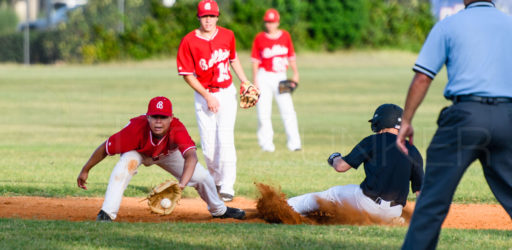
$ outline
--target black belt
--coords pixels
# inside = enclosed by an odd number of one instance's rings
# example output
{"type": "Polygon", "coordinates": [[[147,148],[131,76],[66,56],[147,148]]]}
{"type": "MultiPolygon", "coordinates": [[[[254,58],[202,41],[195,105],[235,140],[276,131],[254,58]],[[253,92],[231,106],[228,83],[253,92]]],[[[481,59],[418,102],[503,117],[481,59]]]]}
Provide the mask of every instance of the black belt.
{"type": "MultiPolygon", "coordinates": [[[[363,194],[372,200],[377,204],[380,205],[382,201],[386,201],[380,197],[378,197],[371,195],[363,190],[363,194]]],[[[390,202],[390,207],[396,206],[401,204],[395,201],[389,201],[387,202],[390,202]]]]}
{"type": "Polygon", "coordinates": [[[494,105],[500,103],[512,103],[512,98],[504,97],[485,97],[470,95],[461,95],[459,96],[455,96],[451,98],[451,99],[455,105],[455,103],[464,102],[478,102],[480,103],[494,105]]]}

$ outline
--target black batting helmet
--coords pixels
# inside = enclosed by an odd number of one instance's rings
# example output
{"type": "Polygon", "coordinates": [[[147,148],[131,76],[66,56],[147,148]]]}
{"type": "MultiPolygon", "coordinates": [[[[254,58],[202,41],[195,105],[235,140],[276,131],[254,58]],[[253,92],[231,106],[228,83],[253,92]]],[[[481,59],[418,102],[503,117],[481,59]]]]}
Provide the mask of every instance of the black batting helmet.
{"type": "Polygon", "coordinates": [[[371,124],[371,128],[373,132],[378,132],[385,128],[393,128],[400,129],[401,119],[403,112],[402,108],[394,104],[382,104],[376,109],[372,119],[368,120],[371,124]]]}

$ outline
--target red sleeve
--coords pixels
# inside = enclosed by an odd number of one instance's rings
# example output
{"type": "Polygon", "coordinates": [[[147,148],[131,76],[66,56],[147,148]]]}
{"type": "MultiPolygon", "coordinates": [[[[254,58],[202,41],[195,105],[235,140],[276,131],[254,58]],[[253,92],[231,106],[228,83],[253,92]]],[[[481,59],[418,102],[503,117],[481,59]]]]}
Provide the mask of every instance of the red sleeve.
{"type": "Polygon", "coordinates": [[[185,126],[177,119],[173,119],[172,123],[171,124],[171,133],[170,137],[171,143],[172,143],[178,146],[178,148],[182,154],[186,154],[184,153],[191,149],[196,149],[195,143],[194,142],[191,138],[185,126]]]}
{"type": "Polygon", "coordinates": [[[231,34],[232,39],[231,37],[230,50],[230,54],[229,58],[231,61],[236,59],[237,58],[236,49],[236,42],[235,37],[233,32],[232,31],[230,32],[231,34]]]}
{"type": "Polygon", "coordinates": [[[138,149],[139,147],[141,136],[141,128],[137,124],[137,122],[132,119],[122,130],[113,135],[107,139],[106,144],[106,151],[108,155],[112,155],[124,153],[129,151],[138,149]]]}
{"type": "Polygon", "coordinates": [[[259,36],[257,35],[254,40],[253,43],[252,47],[252,51],[251,58],[253,62],[261,62],[261,54],[259,52],[258,44],[258,40],[259,36]]]}
{"type": "Polygon", "coordinates": [[[195,72],[194,63],[189,44],[187,37],[186,35],[182,40],[179,47],[177,57],[177,62],[178,74],[181,75],[190,75],[194,73],[195,72]]]}
{"type": "Polygon", "coordinates": [[[288,43],[288,48],[289,46],[288,55],[289,59],[294,60],[295,60],[295,55],[296,57],[294,47],[290,34],[287,31],[286,35],[287,33],[288,43]]]}

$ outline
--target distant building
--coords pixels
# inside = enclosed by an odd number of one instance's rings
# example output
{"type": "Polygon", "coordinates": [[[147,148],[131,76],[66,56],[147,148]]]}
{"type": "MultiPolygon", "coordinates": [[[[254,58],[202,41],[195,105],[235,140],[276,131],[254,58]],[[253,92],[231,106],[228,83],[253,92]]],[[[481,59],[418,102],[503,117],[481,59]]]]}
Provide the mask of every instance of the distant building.
{"type": "MultiPolygon", "coordinates": [[[[431,0],[432,10],[437,20],[441,20],[448,16],[452,15],[465,8],[464,3],[463,5],[463,0],[431,0]]],[[[497,8],[506,13],[512,14],[512,0],[493,0],[497,8]]]]}
{"type": "MultiPolygon", "coordinates": [[[[40,13],[47,11],[46,8],[50,7],[50,12],[54,11],[62,7],[72,8],[81,5],[85,5],[88,0],[28,0],[29,6],[29,12],[28,21],[32,21],[36,20],[40,13]]],[[[27,0],[12,0],[13,5],[16,13],[20,22],[27,22],[27,8],[26,4],[27,0]]]]}
{"type": "Polygon", "coordinates": [[[83,5],[87,4],[87,0],[50,0],[56,8],[58,8],[64,6],[65,6],[69,8],[74,8],[74,7],[83,5]]]}
{"type": "Polygon", "coordinates": [[[27,1],[25,0],[14,0],[13,3],[14,9],[18,18],[18,20],[23,21],[31,21],[36,19],[40,8],[38,0],[28,0],[29,6],[30,6],[28,16],[27,18],[27,4],[26,6],[27,1]]]}

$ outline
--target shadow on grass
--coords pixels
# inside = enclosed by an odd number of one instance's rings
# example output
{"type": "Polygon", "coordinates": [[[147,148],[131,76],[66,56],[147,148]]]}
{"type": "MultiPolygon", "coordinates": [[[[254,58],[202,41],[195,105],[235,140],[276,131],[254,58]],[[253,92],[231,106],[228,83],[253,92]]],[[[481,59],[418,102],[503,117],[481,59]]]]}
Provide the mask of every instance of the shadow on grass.
{"type": "MultiPolygon", "coordinates": [[[[152,249],[215,249],[238,248],[259,249],[263,248],[282,249],[359,249],[363,246],[367,249],[398,248],[397,244],[373,239],[371,235],[352,235],[359,230],[351,229],[305,226],[294,227],[290,226],[279,226],[264,224],[255,225],[241,224],[221,224],[211,223],[205,224],[193,223],[189,224],[175,223],[108,223],[86,222],[76,223],[60,221],[41,221],[10,219],[0,219],[0,249],[33,249],[95,248],[152,249]]],[[[396,232],[395,237],[402,237],[403,232],[396,232]]],[[[385,235],[390,236],[389,231],[385,235]]]]}
{"type": "MultiPolygon", "coordinates": [[[[107,183],[94,183],[97,184],[93,186],[89,185],[89,190],[83,190],[77,187],[75,183],[65,183],[61,184],[36,182],[37,183],[16,183],[0,185],[0,196],[30,196],[53,197],[80,196],[78,197],[100,197],[104,196],[107,185],[107,183]]],[[[125,191],[124,196],[133,196],[138,197],[147,195],[151,191],[151,186],[129,185],[125,191]]]]}
{"type": "MultiPolygon", "coordinates": [[[[293,225],[218,223],[116,223],[49,221],[23,220],[17,219],[0,219],[0,249],[34,249],[108,248],[139,249],[168,249],[172,248],[187,249],[241,249],[393,249],[399,249],[407,228],[397,227],[367,226],[327,226],[293,225]]],[[[511,243],[512,232],[497,230],[461,230],[449,229],[443,231],[439,245],[439,249],[508,249],[511,243]]]]}
{"type": "Polygon", "coordinates": [[[83,223],[70,223],[58,221],[39,221],[17,220],[8,220],[0,219],[0,228],[2,228],[0,235],[0,249],[60,249],[83,248],[96,248],[137,249],[168,249],[176,248],[180,249],[203,248],[209,247],[205,245],[185,242],[179,242],[180,236],[171,237],[167,235],[161,238],[159,233],[153,235],[149,235],[141,230],[134,228],[126,229],[125,225],[118,223],[113,223],[109,224],[93,222],[83,223]]]}

